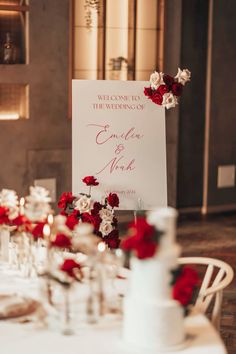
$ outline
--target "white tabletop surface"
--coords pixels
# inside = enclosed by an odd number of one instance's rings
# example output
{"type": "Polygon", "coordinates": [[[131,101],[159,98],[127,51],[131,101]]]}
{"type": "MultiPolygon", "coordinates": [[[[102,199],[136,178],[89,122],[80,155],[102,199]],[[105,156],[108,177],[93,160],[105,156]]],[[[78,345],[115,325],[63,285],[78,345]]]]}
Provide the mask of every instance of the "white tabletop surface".
{"type": "MultiPolygon", "coordinates": [[[[121,321],[116,318],[106,318],[95,325],[81,324],[76,330],[76,334],[68,336],[63,335],[56,331],[39,328],[36,323],[21,324],[17,324],[5,321],[0,321],[0,353],[5,354],[108,354],[164,354],[160,352],[150,353],[147,351],[138,351],[133,348],[128,348],[122,341],[122,328],[121,321]]],[[[219,335],[204,315],[189,316],[185,321],[186,331],[190,337],[186,343],[186,347],[174,352],[167,352],[170,354],[226,354],[225,347],[219,335]]],[[[7,273],[3,274],[0,269],[0,292],[13,291],[20,288],[23,293],[34,293],[37,282],[24,279],[17,279],[13,274],[7,273]]]]}

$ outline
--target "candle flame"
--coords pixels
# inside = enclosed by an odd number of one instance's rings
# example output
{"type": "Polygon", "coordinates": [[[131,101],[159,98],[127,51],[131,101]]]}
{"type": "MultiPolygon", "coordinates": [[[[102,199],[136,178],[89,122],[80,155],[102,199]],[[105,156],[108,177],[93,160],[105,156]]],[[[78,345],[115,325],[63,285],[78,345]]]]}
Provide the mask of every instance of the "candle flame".
{"type": "Polygon", "coordinates": [[[101,253],[105,251],[106,247],[105,243],[104,242],[100,242],[97,247],[99,252],[101,252],[101,253]]]}
{"type": "Polygon", "coordinates": [[[49,214],[47,220],[49,225],[52,225],[53,223],[53,215],[51,214],[49,214]]]}
{"type": "Polygon", "coordinates": [[[45,224],[43,228],[43,234],[47,239],[50,235],[50,226],[47,224],[45,224]]]}

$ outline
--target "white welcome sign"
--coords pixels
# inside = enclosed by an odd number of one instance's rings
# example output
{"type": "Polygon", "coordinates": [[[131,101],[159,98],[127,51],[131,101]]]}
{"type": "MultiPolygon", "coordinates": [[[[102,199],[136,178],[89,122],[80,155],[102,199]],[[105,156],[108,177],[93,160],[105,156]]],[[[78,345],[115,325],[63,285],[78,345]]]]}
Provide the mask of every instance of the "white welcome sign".
{"type": "Polygon", "coordinates": [[[73,121],[72,125],[73,135],[72,171],[73,179],[73,194],[88,191],[82,181],[82,178],[88,175],[96,176],[100,184],[92,190],[93,198],[99,198],[111,192],[117,192],[120,198],[120,209],[128,210],[143,209],[151,209],[158,206],[167,206],[166,148],[165,119],[165,109],[153,103],[144,96],[143,89],[149,83],[141,81],[99,81],[73,80],[73,121]]]}

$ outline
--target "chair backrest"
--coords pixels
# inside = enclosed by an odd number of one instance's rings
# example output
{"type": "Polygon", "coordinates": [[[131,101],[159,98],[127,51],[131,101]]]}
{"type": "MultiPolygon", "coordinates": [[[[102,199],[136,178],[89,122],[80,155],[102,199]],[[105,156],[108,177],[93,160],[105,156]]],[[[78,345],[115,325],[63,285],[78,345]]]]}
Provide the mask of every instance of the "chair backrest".
{"type": "Polygon", "coordinates": [[[220,312],[221,308],[222,298],[223,289],[227,287],[231,282],[233,278],[234,274],[232,267],[226,263],[220,260],[211,258],[203,257],[183,257],[178,259],[178,263],[183,265],[188,264],[205,265],[206,269],[196,301],[193,307],[193,311],[200,311],[201,313],[205,313],[209,307],[209,306],[214,298],[215,300],[214,306],[212,312],[212,321],[215,326],[219,329],[220,312]]]}

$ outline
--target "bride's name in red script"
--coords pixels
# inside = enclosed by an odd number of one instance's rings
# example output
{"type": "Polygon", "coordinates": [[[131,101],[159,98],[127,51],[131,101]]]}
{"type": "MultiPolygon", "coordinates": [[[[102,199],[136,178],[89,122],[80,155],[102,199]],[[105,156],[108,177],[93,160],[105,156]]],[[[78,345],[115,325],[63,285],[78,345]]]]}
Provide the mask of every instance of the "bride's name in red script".
{"type": "Polygon", "coordinates": [[[88,126],[97,128],[98,130],[95,138],[96,144],[101,145],[112,140],[120,140],[124,141],[135,140],[141,140],[144,136],[145,135],[136,132],[134,127],[128,128],[126,131],[117,133],[111,131],[110,126],[111,125],[105,125],[89,124],[88,126]]]}

